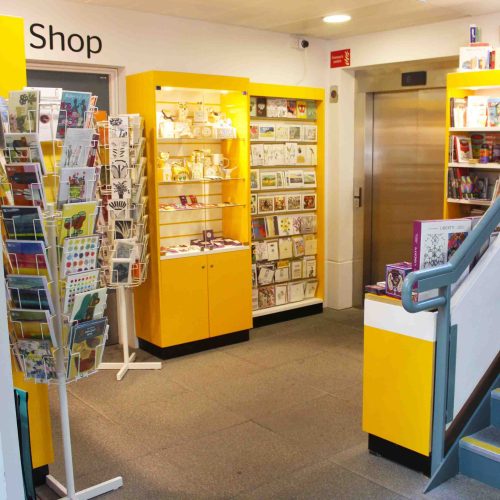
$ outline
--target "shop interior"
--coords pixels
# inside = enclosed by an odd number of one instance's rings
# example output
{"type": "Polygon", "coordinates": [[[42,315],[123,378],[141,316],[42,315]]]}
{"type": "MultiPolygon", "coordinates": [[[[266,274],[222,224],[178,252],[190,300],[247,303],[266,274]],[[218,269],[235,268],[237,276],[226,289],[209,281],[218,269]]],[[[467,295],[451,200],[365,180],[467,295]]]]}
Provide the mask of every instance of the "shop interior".
{"type": "Polygon", "coordinates": [[[48,0],[43,7],[34,0],[7,0],[0,7],[0,61],[0,210],[4,284],[0,292],[0,450],[0,499],[181,498],[497,498],[500,487],[500,338],[497,331],[500,260],[500,61],[500,2],[404,1],[397,5],[379,0],[266,6],[216,0],[210,9],[202,2],[48,0]]]}

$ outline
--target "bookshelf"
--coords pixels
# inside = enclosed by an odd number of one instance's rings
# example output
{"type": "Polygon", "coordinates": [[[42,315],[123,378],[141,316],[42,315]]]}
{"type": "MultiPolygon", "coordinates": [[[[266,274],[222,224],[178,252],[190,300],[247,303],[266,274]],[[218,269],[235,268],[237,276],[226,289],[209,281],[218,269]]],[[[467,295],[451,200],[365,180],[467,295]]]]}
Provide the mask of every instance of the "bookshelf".
{"type": "Polygon", "coordinates": [[[323,174],[324,122],[323,112],[324,93],[323,89],[260,84],[250,84],[250,173],[252,233],[252,306],[255,326],[284,318],[321,311],[323,302],[324,270],[323,174]]]}
{"type": "Polygon", "coordinates": [[[127,92],[128,112],[144,115],[148,154],[148,200],[150,219],[150,271],[147,283],[135,292],[136,328],[142,348],[164,358],[227,343],[248,339],[248,329],[252,327],[251,304],[251,274],[249,194],[248,79],[242,78],[155,71],[127,76],[127,92]]]}
{"type": "Polygon", "coordinates": [[[500,176],[500,127],[496,118],[496,100],[500,101],[500,70],[452,73],[447,76],[447,132],[444,185],[444,218],[464,217],[470,215],[472,210],[481,210],[490,205],[496,181],[500,176]],[[466,158],[470,147],[472,157],[465,160],[458,158],[458,150],[457,141],[463,140],[466,158]],[[480,159],[481,151],[489,151],[489,155],[483,163],[480,159]],[[486,106],[485,122],[481,122],[484,107],[486,106]],[[488,144],[489,148],[485,149],[482,144],[488,144]],[[471,96],[477,101],[471,103],[471,96]]]}

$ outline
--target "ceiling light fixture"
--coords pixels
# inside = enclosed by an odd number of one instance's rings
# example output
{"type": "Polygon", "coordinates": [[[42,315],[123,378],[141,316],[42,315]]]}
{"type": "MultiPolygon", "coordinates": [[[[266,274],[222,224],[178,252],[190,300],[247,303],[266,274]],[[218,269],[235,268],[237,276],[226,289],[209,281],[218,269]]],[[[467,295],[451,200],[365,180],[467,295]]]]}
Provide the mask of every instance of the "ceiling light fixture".
{"type": "Polygon", "coordinates": [[[323,22],[328,23],[341,23],[346,22],[351,20],[351,16],[346,14],[339,14],[335,15],[331,15],[323,17],[323,22]]]}

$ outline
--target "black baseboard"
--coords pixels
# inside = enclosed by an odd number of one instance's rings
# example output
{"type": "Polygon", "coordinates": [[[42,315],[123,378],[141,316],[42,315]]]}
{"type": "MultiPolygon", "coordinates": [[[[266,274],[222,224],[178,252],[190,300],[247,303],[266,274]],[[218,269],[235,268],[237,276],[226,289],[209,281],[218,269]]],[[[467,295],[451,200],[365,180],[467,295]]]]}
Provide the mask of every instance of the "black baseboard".
{"type": "Polygon", "coordinates": [[[411,469],[424,474],[429,477],[430,475],[431,461],[431,457],[423,455],[379,437],[369,434],[368,443],[369,452],[383,457],[387,459],[405,466],[411,469]]]}
{"type": "Polygon", "coordinates": [[[323,312],[323,304],[321,303],[309,305],[271,314],[255,317],[253,319],[253,327],[255,328],[286,321],[321,313],[323,312]]]}
{"type": "Polygon", "coordinates": [[[43,486],[46,482],[46,477],[49,473],[49,465],[45,465],[40,467],[33,469],[33,482],[35,487],[43,486]]]}
{"type": "Polygon", "coordinates": [[[139,345],[141,349],[163,360],[178,357],[203,351],[225,346],[249,340],[249,330],[244,330],[236,332],[191,342],[183,344],[166,347],[160,347],[145,340],[139,338],[139,345]]]}

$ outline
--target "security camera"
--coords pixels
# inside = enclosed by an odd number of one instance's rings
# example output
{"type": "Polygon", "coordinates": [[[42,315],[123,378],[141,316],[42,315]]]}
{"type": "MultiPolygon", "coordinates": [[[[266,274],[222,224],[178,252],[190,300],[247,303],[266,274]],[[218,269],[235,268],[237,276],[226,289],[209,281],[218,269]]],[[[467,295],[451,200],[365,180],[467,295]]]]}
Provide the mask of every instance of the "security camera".
{"type": "Polygon", "coordinates": [[[310,43],[309,41],[305,39],[299,38],[297,41],[297,45],[298,49],[303,50],[307,49],[309,47],[310,43]]]}

